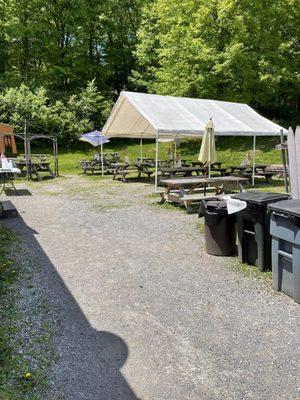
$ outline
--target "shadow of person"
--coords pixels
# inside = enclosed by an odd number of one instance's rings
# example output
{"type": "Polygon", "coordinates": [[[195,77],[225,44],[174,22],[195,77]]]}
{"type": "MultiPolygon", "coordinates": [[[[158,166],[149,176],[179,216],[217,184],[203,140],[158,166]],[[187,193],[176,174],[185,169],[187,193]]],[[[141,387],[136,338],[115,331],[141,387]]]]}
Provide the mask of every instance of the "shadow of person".
{"type": "Polygon", "coordinates": [[[43,294],[52,306],[49,318],[54,322],[56,334],[54,340],[58,356],[53,366],[49,399],[82,400],[139,400],[122,374],[121,369],[128,357],[128,348],[124,340],[116,334],[106,331],[98,331],[92,327],[47,255],[34,236],[39,233],[27,226],[22,217],[6,219],[4,224],[21,236],[29,256],[38,261],[38,265],[42,266],[42,272],[36,271],[34,283],[41,286],[43,294]]]}

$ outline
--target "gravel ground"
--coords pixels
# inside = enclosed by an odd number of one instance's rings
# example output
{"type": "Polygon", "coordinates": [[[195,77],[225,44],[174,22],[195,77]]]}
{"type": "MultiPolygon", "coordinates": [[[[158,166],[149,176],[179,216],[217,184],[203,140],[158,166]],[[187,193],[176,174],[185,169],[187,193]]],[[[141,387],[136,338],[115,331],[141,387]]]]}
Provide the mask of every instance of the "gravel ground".
{"type": "Polygon", "coordinates": [[[43,268],[39,284],[53,308],[52,320],[56,321],[55,345],[58,356],[51,375],[48,399],[83,400],[141,399],[146,400],[271,399],[300,399],[299,365],[300,353],[299,317],[300,307],[284,294],[273,292],[269,283],[248,278],[231,268],[237,259],[212,257],[205,254],[203,238],[197,229],[198,219],[181,211],[152,205],[157,200],[151,196],[152,186],[141,183],[124,183],[92,177],[69,176],[55,181],[32,184],[18,184],[30,191],[32,195],[10,197],[21,217],[7,220],[6,225],[21,234],[31,255],[38,258],[43,268]]]}

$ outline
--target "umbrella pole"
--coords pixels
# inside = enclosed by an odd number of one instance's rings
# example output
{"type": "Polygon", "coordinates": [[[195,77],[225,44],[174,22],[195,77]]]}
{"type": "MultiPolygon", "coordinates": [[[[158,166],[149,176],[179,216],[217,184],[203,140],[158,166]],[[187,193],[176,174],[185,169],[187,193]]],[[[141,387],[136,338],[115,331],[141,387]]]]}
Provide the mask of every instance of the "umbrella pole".
{"type": "Polygon", "coordinates": [[[104,169],[103,154],[103,145],[101,141],[101,173],[103,177],[104,173],[104,169]]]}
{"type": "Polygon", "coordinates": [[[155,157],[155,192],[157,192],[158,182],[158,136],[157,134],[156,140],[155,157]]]}
{"type": "Polygon", "coordinates": [[[253,167],[252,176],[252,186],[255,186],[255,166],[256,150],[256,135],[254,135],[253,138],[253,162],[252,169],[253,167]]]}

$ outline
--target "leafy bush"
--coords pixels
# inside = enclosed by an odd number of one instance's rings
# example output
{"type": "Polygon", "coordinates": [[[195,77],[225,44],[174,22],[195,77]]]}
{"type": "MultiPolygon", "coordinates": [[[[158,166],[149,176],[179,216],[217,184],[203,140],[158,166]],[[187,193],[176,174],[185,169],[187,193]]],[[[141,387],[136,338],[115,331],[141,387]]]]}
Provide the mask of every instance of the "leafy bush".
{"type": "Polygon", "coordinates": [[[24,133],[25,121],[27,126],[27,131],[31,133],[40,133],[58,136],[60,143],[67,145],[77,140],[79,135],[90,130],[96,129],[100,129],[108,115],[111,104],[110,100],[107,100],[99,93],[93,80],[88,83],[86,88],[82,89],[78,94],[72,95],[65,100],[59,100],[51,101],[47,94],[46,90],[42,87],[35,89],[31,89],[27,86],[23,84],[16,88],[7,88],[0,96],[0,121],[11,124],[15,127],[15,132],[24,133]]]}

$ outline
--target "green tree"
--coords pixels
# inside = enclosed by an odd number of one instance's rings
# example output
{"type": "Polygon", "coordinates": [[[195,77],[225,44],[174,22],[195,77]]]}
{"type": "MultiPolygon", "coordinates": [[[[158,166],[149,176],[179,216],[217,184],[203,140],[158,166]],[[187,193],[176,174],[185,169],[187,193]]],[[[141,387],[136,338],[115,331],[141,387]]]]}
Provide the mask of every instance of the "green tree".
{"type": "Polygon", "coordinates": [[[269,117],[292,121],[299,118],[299,90],[300,86],[299,29],[299,13],[300,5],[297,0],[275,0],[271,2],[264,0],[238,0],[213,0],[209,2],[202,0],[196,1],[188,0],[178,1],[156,0],[144,10],[142,25],[138,32],[138,42],[136,54],[140,67],[133,75],[136,82],[145,86],[150,91],[165,94],[192,96],[247,102],[256,107],[269,117]]]}

